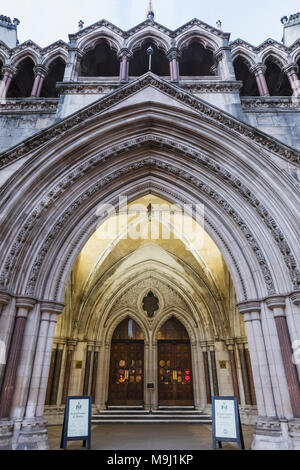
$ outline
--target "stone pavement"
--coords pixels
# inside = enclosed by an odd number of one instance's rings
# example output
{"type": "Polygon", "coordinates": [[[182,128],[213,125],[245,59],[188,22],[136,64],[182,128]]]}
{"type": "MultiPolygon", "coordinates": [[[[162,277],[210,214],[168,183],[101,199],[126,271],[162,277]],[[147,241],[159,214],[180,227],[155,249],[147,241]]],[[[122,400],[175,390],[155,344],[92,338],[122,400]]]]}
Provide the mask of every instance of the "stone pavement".
{"type": "MultiPolygon", "coordinates": [[[[92,426],[92,450],[206,450],[212,449],[212,438],[211,425],[185,424],[103,424],[101,425],[92,426]]],[[[62,426],[49,426],[48,430],[49,436],[50,447],[53,451],[59,449],[62,426]]],[[[243,426],[243,430],[246,449],[250,449],[253,437],[254,426],[243,426]]],[[[82,449],[82,442],[68,442],[68,449],[82,449]]],[[[233,450],[237,448],[236,444],[232,443],[223,443],[223,449],[233,450]]]]}

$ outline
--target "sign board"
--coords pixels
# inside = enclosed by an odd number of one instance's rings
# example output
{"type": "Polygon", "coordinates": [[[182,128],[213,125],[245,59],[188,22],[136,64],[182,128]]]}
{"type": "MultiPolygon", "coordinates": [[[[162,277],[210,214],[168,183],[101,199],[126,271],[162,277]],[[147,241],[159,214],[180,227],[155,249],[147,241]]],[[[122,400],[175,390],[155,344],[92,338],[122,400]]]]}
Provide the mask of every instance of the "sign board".
{"type": "Polygon", "coordinates": [[[154,389],[154,383],[147,383],[147,388],[150,389],[154,389]]]}
{"type": "Polygon", "coordinates": [[[213,448],[216,449],[216,443],[218,442],[220,448],[222,448],[221,442],[236,442],[240,450],[244,449],[244,444],[237,399],[236,397],[221,397],[217,396],[212,398],[212,414],[213,436],[213,448]]]}
{"type": "Polygon", "coordinates": [[[88,448],[90,451],[91,445],[91,420],[92,396],[67,396],[62,434],[61,447],[66,450],[68,441],[81,440],[83,441],[83,446],[86,447],[86,441],[88,441],[88,448]]]}

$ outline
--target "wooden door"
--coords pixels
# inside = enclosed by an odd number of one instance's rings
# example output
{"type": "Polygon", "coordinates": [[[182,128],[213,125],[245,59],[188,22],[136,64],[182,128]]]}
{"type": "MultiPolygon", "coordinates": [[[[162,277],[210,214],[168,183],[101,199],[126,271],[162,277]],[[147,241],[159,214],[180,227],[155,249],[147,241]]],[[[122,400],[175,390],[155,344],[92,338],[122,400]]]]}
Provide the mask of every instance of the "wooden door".
{"type": "Polygon", "coordinates": [[[144,341],[112,341],[111,350],[109,395],[108,404],[117,406],[126,405],[128,406],[143,405],[144,401],[144,341]]]}
{"type": "Polygon", "coordinates": [[[192,362],[191,361],[191,350],[189,341],[166,341],[162,340],[158,342],[158,399],[159,405],[180,406],[194,405],[193,396],[192,362]]]}

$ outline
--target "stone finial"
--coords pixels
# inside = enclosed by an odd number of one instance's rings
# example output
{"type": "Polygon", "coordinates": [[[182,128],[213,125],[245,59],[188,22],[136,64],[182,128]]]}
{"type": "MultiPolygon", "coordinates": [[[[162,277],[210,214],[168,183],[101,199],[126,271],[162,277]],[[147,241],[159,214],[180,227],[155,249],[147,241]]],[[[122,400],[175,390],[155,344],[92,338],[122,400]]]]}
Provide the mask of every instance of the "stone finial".
{"type": "Polygon", "coordinates": [[[288,17],[287,16],[283,16],[281,19],[281,23],[284,24],[288,23],[288,17]]]}
{"type": "Polygon", "coordinates": [[[13,20],[13,24],[15,25],[16,29],[17,27],[20,23],[19,19],[15,18],[13,20]]]}
{"type": "Polygon", "coordinates": [[[80,30],[83,29],[84,23],[84,21],[83,20],[79,20],[78,25],[78,26],[80,30]]]}
{"type": "Polygon", "coordinates": [[[216,25],[218,29],[222,29],[222,24],[221,20],[218,20],[216,23],[216,25]]]}
{"type": "Polygon", "coordinates": [[[155,15],[153,9],[153,7],[152,0],[149,0],[147,16],[147,20],[148,19],[152,21],[154,21],[155,15]]]}

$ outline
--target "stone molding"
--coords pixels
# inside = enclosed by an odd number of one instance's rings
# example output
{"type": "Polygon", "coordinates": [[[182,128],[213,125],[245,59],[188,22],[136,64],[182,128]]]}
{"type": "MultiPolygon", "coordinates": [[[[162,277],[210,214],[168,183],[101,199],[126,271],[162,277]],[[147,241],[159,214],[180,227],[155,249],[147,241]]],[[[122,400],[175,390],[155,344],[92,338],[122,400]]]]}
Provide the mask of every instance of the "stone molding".
{"type": "Polygon", "coordinates": [[[201,93],[228,93],[239,92],[243,85],[241,81],[210,81],[206,80],[204,81],[199,80],[198,82],[192,83],[185,83],[184,81],[180,81],[179,84],[180,87],[192,94],[201,93]]]}
{"type": "MultiPolygon", "coordinates": [[[[270,230],[283,256],[290,273],[292,281],[295,286],[300,284],[300,278],[294,255],[292,253],[290,248],[272,216],[268,212],[251,191],[236,178],[232,176],[230,172],[216,164],[213,160],[186,146],[177,143],[173,140],[161,138],[151,135],[147,135],[115,146],[112,150],[103,152],[82,165],[70,174],[52,190],[50,194],[41,202],[39,207],[35,208],[32,214],[27,221],[26,227],[18,237],[19,242],[16,242],[13,250],[14,254],[9,256],[4,265],[5,273],[3,270],[0,277],[0,283],[5,286],[9,283],[9,272],[15,263],[18,251],[17,246],[21,247],[36,221],[54,202],[65,190],[99,161],[106,162],[112,155],[116,155],[124,151],[128,152],[134,147],[146,143],[152,145],[165,146],[193,158],[199,163],[203,164],[219,175],[236,190],[253,206],[270,230]]],[[[190,182],[200,186],[215,199],[219,199],[226,211],[230,213],[241,227],[242,226],[250,244],[254,242],[248,228],[243,226],[244,222],[220,196],[205,185],[199,183],[197,178],[179,170],[170,165],[163,164],[156,160],[152,160],[154,165],[163,169],[182,176],[190,182]]],[[[259,262],[264,265],[265,261],[259,249],[255,255],[259,255],[259,262]]],[[[269,280],[269,294],[274,293],[274,284],[269,280]]],[[[106,178],[109,182],[120,175],[118,171],[115,176],[113,174],[106,178]]],[[[270,277],[270,271],[266,268],[265,276],[270,277]]],[[[151,159],[147,162],[146,160],[142,165],[151,164],[151,159]]],[[[257,246],[255,243],[252,248],[255,250],[257,246]]]]}
{"type": "MultiPolygon", "coordinates": [[[[26,290],[26,294],[33,294],[36,282],[44,259],[54,239],[75,210],[90,197],[112,181],[131,172],[145,167],[156,168],[167,171],[180,177],[204,192],[220,205],[240,228],[246,237],[257,259],[263,274],[268,292],[271,294],[275,293],[275,289],[271,273],[264,255],[253,235],[251,231],[244,221],[228,203],[216,192],[197,178],[172,165],[168,165],[158,160],[149,158],[130,165],[114,172],[105,178],[99,181],[89,188],[83,194],[73,201],[72,205],[60,216],[46,238],[36,258],[33,266],[31,270],[30,278],[26,290]]],[[[0,279],[3,283],[3,274],[0,279]]],[[[5,267],[8,265],[6,261],[5,267]]]]}
{"type": "Polygon", "coordinates": [[[265,299],[265,301],[268,307],[273,310],[274,309],[278,308],[283,309],[285,309],[286,305],[286,298],[283,296],[279,296],[275,295],[277,296],[272,296],[265,299]]]}
{"type": "Polygon", "coordinates": [[[36,299],[30,296],[21,296],[16,298],[16,307],[19,308],[29,310],[33,309],[37,301],[36,299]]]}
{"type": "Polygon", "coordinates": [[[170,83],[161,79],[149,72],[137,80],[125,85],[75,114],[48,128],[37,136],[32,137],[26,140],[21,144],[8,151],[4,152],[0,157],[0,168],[1,168],[13,162],[44,144],[58,135],[70,130],[75,132],[76,127],[86,120],[106,110],[135,93],[149,86],[151,86],[178,100],[198,112],[202,118],[209,122],[226,131],[236,132],[240,135],[253,141],[259,146],[263,147],[285,159],[296,164],[300,164],[300,153],[268,136],[255,128],[236,119],[228,114],[192,95],[173,83],[170,83]]]}
{"type": "Polygon", "coordinates": [[[64,304],[59,303],[51,301],[42,301],[40,307],[40,311],[43,312],[51,314],[55,314],[58,315],[62,313],[64,306],[64,304]]]}
{"type": "Polygon", "coordinates": [[[261,305],[259,300],[248,300],[250,301],[239,303],[237,306],[241,314],[247,314],[255,312],[260,313],[261,311],[261,305]]]}
{"type": "Polygon", "coordinates": [[[2,292],[4,291],[0,292],[0,306],[7,305],[8,305],[11,299],[11,295],[7,292],[2,292]]]}
{"type": "Polygon", "coordinates": [[[300,291],[297,291],[290,294],[290,298],[295,305],[300,305],[300,291]]]}
{"type": "Polygon", "coordinates": [[[9,98],[0,99],[0,114],[7,114],[13,112],[19,112],[20,114],[35,113],[47,113],[52,114],[56,113],[59,99],[46,98],[30,98],[26,99],[22,98],[21,99],[9,98]]]}
{"type": "Polygon", "coordinates": [[[285,111],[292,112],[290,111],[300,112],[300,97],[283,97],[279,98],[273,97],[256,97],[241,97],[242,108],[246,112],[259,112],[274,108],[280,111],[285,111]]]}

